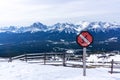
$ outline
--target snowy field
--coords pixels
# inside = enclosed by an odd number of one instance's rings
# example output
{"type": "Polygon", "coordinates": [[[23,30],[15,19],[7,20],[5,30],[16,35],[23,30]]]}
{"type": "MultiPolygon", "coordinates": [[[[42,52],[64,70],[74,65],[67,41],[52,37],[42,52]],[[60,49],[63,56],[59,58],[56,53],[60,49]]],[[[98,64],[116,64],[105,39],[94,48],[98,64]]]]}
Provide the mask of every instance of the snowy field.
{"type": "Polygon", "coordinates": [[[115,73],[111,74],[107,72],[110,71],[110,68],[102,68],[104,67],[96,68],[91,68],[87,69],[87,75],[85,78],[82,73],[82,68],[75,68],[59,66],[46,65],[36,64],[32,64],[20,61],[14,61],[9,63],[7,62],[0,62],[0,80],[120,80],[120,73],[115,73]]]}

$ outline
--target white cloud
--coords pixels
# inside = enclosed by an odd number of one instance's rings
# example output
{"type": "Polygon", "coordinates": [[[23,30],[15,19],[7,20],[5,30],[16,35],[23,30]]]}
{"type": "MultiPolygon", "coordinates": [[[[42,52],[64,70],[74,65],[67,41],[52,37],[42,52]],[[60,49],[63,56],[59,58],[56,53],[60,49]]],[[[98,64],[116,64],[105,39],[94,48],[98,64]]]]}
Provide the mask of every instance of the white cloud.
{"type": "Polygon", "coordinates": [[[40,21],[46,24],[52,24],[58,22],[70,21],[74,22],[78,22],[81,20],[95,21],[99,20],[108,21],[116,21],[120,20],[119,18],[120,10],[120,4],[119,6],[120,0],[1,0],[0,3],[0,26],[11,25],[27,25],[31,24],[31,23],[36,21],[40,21]]]}

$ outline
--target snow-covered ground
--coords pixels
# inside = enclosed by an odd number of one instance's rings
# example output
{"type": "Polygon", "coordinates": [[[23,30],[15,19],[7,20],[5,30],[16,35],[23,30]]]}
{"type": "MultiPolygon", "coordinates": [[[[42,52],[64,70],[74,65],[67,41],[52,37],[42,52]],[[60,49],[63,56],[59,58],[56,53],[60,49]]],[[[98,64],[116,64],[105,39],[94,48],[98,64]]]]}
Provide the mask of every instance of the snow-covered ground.
{"type": "Polygon", "coordinates": [[[87,57],[87,61],[90,62],[111,62],[113,58],[114,61],[120,61],[120,55],[118,54],[116,54],[112,56],[107,56],[110,54],[103,55],[106,56],[105,58],[100,56],[104,56],[101,54],[92,54],[94,55],[89,55],[91,56],[87,57]],[[100,57],[102,58],[99,58],[100,57]]]}
{"type": "Polygon", "coordinates": [[[85,78],[82,73],[82,68],[75,68],[59,66],[46,65],[38,64],[32,64],[20,61],[14,61],[9,63],[7,62],[0,62],[0,80],[120,80],[120,73],[117,73],[111,74],[107,72],[110,71],[110,68],[91,68],[87,69],[87,75],[85,78]]]}

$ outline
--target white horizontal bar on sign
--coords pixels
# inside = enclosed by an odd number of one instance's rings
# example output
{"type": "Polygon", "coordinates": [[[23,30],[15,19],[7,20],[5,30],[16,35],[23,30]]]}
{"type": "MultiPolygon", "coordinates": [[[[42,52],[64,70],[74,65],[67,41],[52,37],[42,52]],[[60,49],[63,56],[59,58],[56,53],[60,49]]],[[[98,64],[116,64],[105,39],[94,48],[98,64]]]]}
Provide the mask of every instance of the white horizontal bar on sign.
{"type": "Polygon", "coordinates": [[[91,44],[90,43],[81,33],[80,36],[87,44],[91,44]]]}

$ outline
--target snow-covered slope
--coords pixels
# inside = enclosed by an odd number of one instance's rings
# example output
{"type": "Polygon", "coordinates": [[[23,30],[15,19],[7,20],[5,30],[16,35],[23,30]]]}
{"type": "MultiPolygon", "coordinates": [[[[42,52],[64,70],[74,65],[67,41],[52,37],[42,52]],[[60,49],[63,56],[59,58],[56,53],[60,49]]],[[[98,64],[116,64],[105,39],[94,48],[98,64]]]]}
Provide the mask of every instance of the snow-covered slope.
{"type": "Polygon", "coordinates": [[[49,30],[52,32],[58,31],[59,32],[63,32],[64,31],[66,33],[76,33],[77,26],[73,24],[67,23],[58,23],[54,25],[53,25],[51,29],[49,30]]]}
{"type": "Polygon", "coordinates": [[[23,62],[17,61],[15,61],[11,63],[5,62],[0,62],[0,80],[96,80],[97,77],[97,80],[120,80],[119,72],[118,74],[111,74],[107,72],[111,69],[109,68],[95,68],[87,69],[87,76],[85,77],[83,76],[83,72],[82,68],[72,68],[68,67],[56,66],[43,65],[37,64],[31,64],[23,62]]]}
{"type": "Polygon", "coordinates": [[[18,31],[18,28],[15,26],[12,26],[8,27],[1,27],[0,29],[0,33],[5,32],[13,32],[14,33],[18,31]]]}
{"type": "Polygon", "coordinates": [[[48,26],[41,24],[43,23],[37,22],[35,23],[32,24],[32,25],[25,27],[21,27],[15,32],[18,33],[31,32],[31,33],[41,31],[46,31],[47,27],[48,26]]]}

